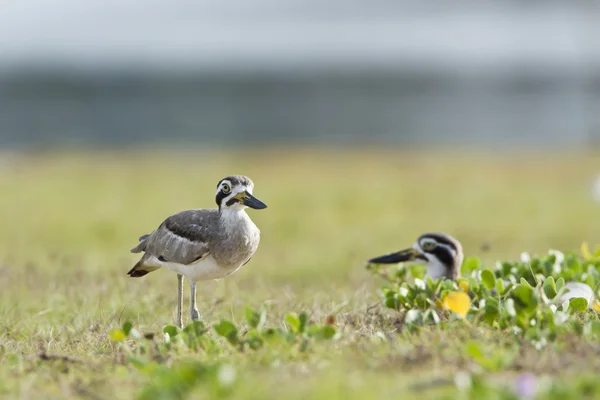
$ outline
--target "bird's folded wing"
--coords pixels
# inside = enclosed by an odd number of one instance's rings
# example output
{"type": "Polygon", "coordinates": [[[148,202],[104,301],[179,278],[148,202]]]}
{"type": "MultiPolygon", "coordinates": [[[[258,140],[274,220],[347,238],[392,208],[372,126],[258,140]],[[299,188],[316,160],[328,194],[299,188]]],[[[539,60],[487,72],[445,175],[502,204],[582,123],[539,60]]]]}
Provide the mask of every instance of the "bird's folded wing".
{"type": "Polygon", "coordinates": [[[160,227],[147,237],[143,246],[143,250],[149,255],[155,256],[162,261],[177,263],[187,265],[206,257],[209,253],[209,246],[211,219],[211,215],[207,213],[202,213],[198,211],[194,212],[187,212],[174,215],[166,219],[160,226],[160,227]]]}

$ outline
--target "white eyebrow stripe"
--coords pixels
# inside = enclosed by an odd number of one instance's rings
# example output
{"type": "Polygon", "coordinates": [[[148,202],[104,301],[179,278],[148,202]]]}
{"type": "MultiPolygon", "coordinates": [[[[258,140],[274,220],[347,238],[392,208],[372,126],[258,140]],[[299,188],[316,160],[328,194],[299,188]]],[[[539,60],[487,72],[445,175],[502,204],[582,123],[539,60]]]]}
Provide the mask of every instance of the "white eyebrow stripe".
{"type": "Polygon", "coordinates": [[[456,249],[453,247],[447,244],[438,242],[434,239],[430,238],[423,238],[420,243],[416,244],[420,247],[419,250],[422,250],[422,246],[421,243],[434,243],[439,247],[445,248],[446,249],[451,253],[453,257],[456,257],[457,253],[456,249]]]}
{"type": "Polygon", "coordinates": [[[230,186],[231,190],[233,187],[232,183],[228,180],[223,180],[219,185],[217,188],[215,195],[219,193],[224,183],[226,183],[230,186]]]}

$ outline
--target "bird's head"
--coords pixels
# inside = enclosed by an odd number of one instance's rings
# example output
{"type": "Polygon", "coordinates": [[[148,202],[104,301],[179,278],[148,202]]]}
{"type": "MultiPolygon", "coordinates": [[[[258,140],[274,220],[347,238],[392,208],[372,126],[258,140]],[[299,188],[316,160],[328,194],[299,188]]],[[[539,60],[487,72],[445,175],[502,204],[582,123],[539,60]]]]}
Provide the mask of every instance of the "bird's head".
{"type": "Polygon", "coordinates": [[[435,280],[443,277],[448,279],[457,280],[464,257],[461,243],[449,235],[442,233],[423,233],[416,241],[412,247],[370,259],[368,262],[378,264],[392,264],[411,261],[425,264],[427,268],[427,276],[431,276],[435,280]]]}
{"type": "Polygon", "coordinates": [[[253,194],[254,184],[250,178],[240,175],[236,175],[232,176],[229,176],[220,180],[217,185],[216,198],[216,202],[220,210],[230,209],[235,210],[242,210],[248,207],[255,209],[263,209],[267,207],[263,202],[256,198],[253,194]]]}

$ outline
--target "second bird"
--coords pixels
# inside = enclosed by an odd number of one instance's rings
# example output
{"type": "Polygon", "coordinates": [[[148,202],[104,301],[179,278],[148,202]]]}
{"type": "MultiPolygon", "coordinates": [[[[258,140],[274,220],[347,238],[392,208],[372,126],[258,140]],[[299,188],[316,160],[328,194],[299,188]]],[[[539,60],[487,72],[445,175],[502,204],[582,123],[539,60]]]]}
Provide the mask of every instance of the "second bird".
{"type": "Polygon", "coordinates": [[[177,273],[178,281],[177,325],[182,327],[183,289],[183,276],[190,280],[191,291],[190,308],[191,317],[194,321],[200,317],[196,302],[196,283],[201,280],[208,280],[224,278],[234,273],[249,261],[256,251],[260,241],[260,231],[245,212],[245,208],[262,209],[267,207],[264,203],[252,195],[254,186],[251,179],[245,176],[228,176],[217,183],[216,200],[219,209],[198,209],[183,211],[169,217],[153,232],[140,237],[139,244],[130,251],[136,253],[144,252],[143,256],[127,274],[132,277],[140,277],[162,267],[169,269],[177,273]]]}
{"type": "MultiPolygon", "coordinates": [[[[417,240],[412,247],[370,259],[369,263],[382,264],[394,264],[402,262],[418,262],[426,265],[427,269],[426,277],[430,277],[434,280],[442,278],[456,281],[459,277],[464,257],[461,243],[450,235],[443,233],[423,233],[417,240]]],[[[561,304],[568,299],[581,297],[587,300],[589,308],[600,311],[600,301],[596,300],[594,290],[584,282],[566,282],[560,294],[552,301],[556,304],[561,304]]],[[[505,288],[511,283],[507,280],[503,280],[505,288]]],[[[496,293],[494,288],[491,293],[496,293]]]]}
{"type": "Polygon", "coordinates": [[[458,278],[463,260],[463,252],[461,243],[451,236],[444,233],[437,233],[433,232],[421,234],[412,247],[397,252],[391,253],[371,259],[369,262],[379,264],[396,264],[396,263],[413,261],[425,264],[427,267],[427,272],[426,276],[430,276],[434,280],[444,278],[454,280],[458,278]]]}

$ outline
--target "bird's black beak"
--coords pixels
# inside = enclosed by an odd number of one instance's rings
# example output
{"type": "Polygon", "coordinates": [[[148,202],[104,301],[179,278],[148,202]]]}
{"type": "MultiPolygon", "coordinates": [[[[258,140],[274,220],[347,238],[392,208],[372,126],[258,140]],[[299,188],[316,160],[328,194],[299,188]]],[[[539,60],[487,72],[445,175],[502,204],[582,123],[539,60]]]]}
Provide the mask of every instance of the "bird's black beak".
{"type": "Polygon", "coordinates": [[[396,252],[391,253],[370,259],[368,263],[381,264],[392,264],[409,261],[419,260],[427,260],[427,258],[420,252],[413,247],[396,252]]]}
{"type": "Polygon", "coordinates": [[[240,193],[240,201],[245,205],[251,208],[256,209],[263,209],[267,208],[267,205],[255,197],[247,191],[243,191],[245,192],[240,193]]]}

